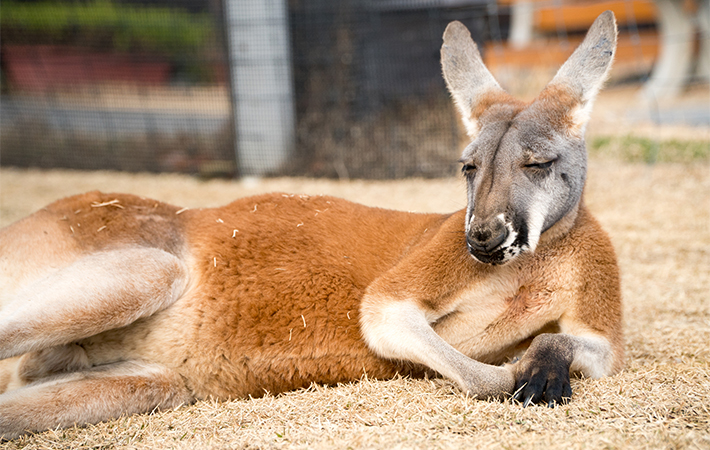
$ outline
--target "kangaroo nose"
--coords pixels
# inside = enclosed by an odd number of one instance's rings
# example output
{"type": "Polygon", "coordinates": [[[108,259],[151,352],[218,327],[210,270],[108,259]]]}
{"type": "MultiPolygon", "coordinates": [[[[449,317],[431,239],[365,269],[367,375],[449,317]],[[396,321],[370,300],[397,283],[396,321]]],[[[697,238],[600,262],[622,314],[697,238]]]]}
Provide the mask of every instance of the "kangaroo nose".
{"type": "Polygon", "coordinates": [[[508,235],[507,228],[500,221],[495,221],[491,224],[487,224],[476,227],[470,230],[467,240],[468,244],[473,251],[480,253],[490,254],[504,242],[508,235]]]}

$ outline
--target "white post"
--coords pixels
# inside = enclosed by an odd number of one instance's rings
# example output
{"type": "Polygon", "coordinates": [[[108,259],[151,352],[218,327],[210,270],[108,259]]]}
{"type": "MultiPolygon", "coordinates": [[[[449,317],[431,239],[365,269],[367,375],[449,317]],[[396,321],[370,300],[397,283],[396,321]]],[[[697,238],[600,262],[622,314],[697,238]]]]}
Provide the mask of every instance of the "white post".
{"type": "Polygon", "coordinates": [[[661,44],[660,53],[652,71],[650,78],[644,86],[643,95],[648,99],[671,98],[677,95],[685,84],[690,74],[694,41],[694,28],[691,18],[684,12],[682,0],[655,0],[658,12],[658,19],[660,28],[661,44]]]}
{"type": "Polygon", "coordinates": [[[235,126],[237,163],[240,174],[257,176],[280,170],[292,153],[295,137],[295,120],[287,0],[225,0],[225,8],[233,110],[235,126]]]}
{"type": "Polygon", "coordinates": [[[700,0],[698,13],[697,17],[700,34],[700,44],[698,61],[696,71],[696,75],[701,81],[710,82],[710,0],[700,0]]]}
{"type": "Polygon", "coordinates": [[[534,4],[530,1],[526,0],[518,0],[513,2],[511,9],[511,22],[509,40],[510,45],[515,49],[521,49],[526,47],[531,43],[533,35],[534,18],[535,10],[534,4]]]}

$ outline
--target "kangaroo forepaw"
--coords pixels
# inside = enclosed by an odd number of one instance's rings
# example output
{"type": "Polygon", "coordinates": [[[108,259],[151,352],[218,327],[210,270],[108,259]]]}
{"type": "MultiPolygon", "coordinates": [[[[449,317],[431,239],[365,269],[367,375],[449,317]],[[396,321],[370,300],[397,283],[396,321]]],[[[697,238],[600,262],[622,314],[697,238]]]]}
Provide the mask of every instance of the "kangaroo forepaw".
{"type": "Polygon", "coordinates": [[[558,404],[565,404],[570,400],[572,393],[570,382],[569,369],[565,368],[558,369],[538,366],[517,378],[513,399],[523,402],[523,408],[535,403],[540,403],[544,401],[548,407],[554,407],[558,404]]]}
{"type": "Polygon", "coordinates": [[[513,398],[522,402],[524,407],[537,403],[546,403],[548,407],[553,407],[559,404],[565,404],[570,400],[572,393],[570,379],[570,367],[572,356],[572,350],[556,336],[548,335],[539,335],[535,339],[523,358],[517,364],[515,388],[513,398]]]}

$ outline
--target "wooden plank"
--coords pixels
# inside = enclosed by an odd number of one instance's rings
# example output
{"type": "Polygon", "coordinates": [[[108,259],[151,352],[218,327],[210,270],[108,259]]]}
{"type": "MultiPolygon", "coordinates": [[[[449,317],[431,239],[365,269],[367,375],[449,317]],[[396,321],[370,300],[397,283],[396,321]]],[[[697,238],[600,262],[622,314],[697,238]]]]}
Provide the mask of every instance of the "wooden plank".
{"type": "Polygon", "coordinates": [[[629,2],[621,1],[611,1],[596,3],[564,3],[561,8],[550,7],[537,9],[535,13],[535,20],[534,25],[535,29],[541,32],[555,32],[560,28],[568,31],[586,29],[591,25],[598,15],[607,10],[613,11],[619,24],[626,24],[633,20],[637,23],[654,23],[656,19],[656,8],[652,1],[646,0],[634,0],[629,2]]]}
{"type": "MultiPolygon", "coordinates": [[[[496,43],[489,43],[484,46],[484,62],[489,69],[494,70],[503,66],[520,68],[531,67],[557,67],[564,63],[583,38],[578,37],[569,39],[566,43],[556,38],[543,41],[535,41],[529,47],[522,49],[514,49],[506,44],[496,43]]],[[[615,65],[640,63],[647,65],[653,62],[658,54],[658,35],[654,32],[646,32],[639,35],[637,41],[632,35],[619,35],[615,65]]]]}

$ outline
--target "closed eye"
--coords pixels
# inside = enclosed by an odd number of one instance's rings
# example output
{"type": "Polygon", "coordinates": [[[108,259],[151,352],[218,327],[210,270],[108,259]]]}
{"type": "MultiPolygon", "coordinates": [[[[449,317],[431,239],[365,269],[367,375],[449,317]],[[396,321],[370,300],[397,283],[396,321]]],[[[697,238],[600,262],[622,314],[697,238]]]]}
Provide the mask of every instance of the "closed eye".
{"type": "Polygon", "coordinates": [[[474,173],[477,169],[477,167],[475,165],[471,164],[463,164],[462,168],[462,172],[464,175],[474,173]]]}
{"type": "Polygon", "coordinates": [[[526,168],[543,169],[547,169],[551,167],[555,160],[549,160],[551,161],[530,163],[525,165],[526,168]]]}

